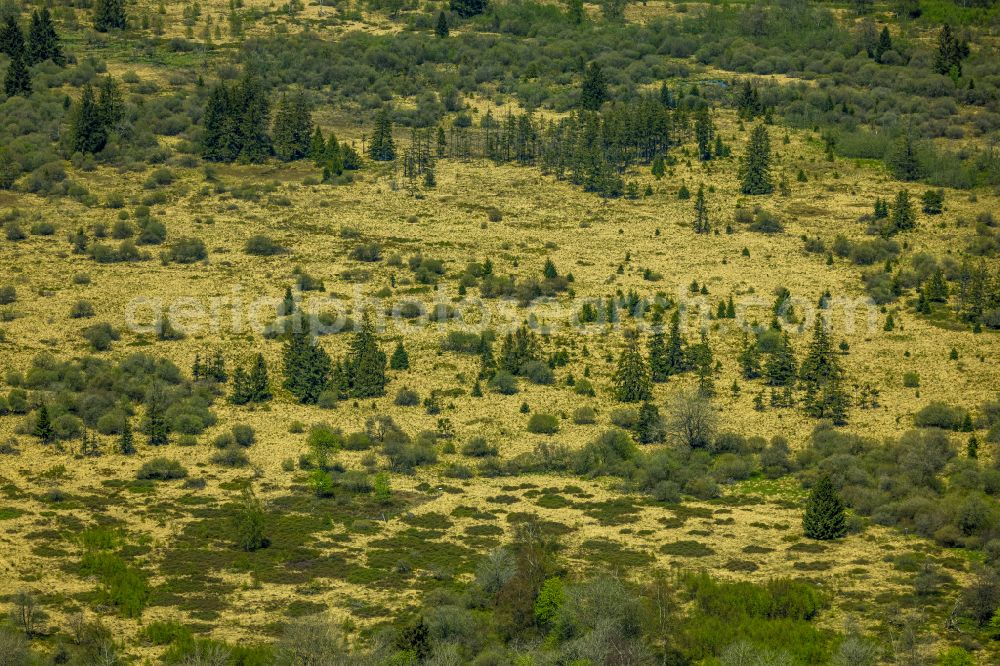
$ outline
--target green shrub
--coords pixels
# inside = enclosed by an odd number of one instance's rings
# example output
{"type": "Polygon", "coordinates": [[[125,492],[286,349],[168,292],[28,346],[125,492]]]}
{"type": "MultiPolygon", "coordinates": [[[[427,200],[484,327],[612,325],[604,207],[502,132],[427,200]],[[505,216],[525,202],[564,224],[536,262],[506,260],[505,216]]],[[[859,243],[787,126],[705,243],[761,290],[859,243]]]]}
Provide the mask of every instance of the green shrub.
{"type": "Polygon", "coordinates": [[[542,413],[535,413],[529,419],[527,426],[529,432],[537,434],[543,434],[552,435],[559,431],[559,419],[554,415],[542,413]]]}
{"type": "Polygon", "coordinates": [[[137,473],[137,479],[169,480],[185,478],[189,472],[177,461],[163,457],[158,457],[143,464],[137,473]]]}

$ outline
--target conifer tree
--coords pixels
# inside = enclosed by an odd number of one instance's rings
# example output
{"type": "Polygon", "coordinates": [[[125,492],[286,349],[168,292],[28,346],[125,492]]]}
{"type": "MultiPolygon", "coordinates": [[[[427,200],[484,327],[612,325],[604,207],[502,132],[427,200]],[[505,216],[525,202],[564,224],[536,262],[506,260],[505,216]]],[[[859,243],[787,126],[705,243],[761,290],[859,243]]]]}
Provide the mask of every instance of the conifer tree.
{"type": "Polygon", "coordinates": [[[665,432],[663,421],[658,408],[650,402],[644,402],[639,411],[636,426],[636,435],[639,442],[643,444],[648,444],[659,443],[664,440],[665,432]]]}
{"type": "Polygon", "coordinates": [[[695,123],[695,133],[698,149],[699,159],[703,161],[707,161],[712,159],[712,144],[715,137],[715,129],[714,124],[707,108],[703,108],[697,113],[695,123]]]}
{"type": "Polygon", "coordinates": [[[874,60],[877,62],[881,62],[884,54],[888,51],[892,50],[892,40],[887,26],[884,26],[881,32],[873,53],[874,60]]]}
{"type": "Polygon", "coordinates": [[[97,153],[104,147],[107,141],[107,131],[101,117],[100,109],[95,99],[92,86],[88,83],[84,86],[80,101],[76,106],[72,119],[70,140],[74,152],[87,153],[97,153]]]}
{"type": "Polygon", "coordinates": [[[33,11],[28,39],[27,56],[28,64],[33,65],[50,59],[56,64],[61,66],[65,64],[65,57],[62,52],[60,39],[54,27],[49,9],[44,7],[39,11],[33,11]]]}
{"type": "Polygon", "coordinates": [[[779,343],[766,362],[765,371],[769,383],[773,386],[785,386],[794,381],[797,373],[797,364],[792,345],[787,332],[782,332],[779,343]]]}
{"type": "Polygon", "coordinates": [[[916,217],[914,209],[909,197],[909,193],[905,190],[900,190],[897,194],[892,207],[888,225],[886,229],[888,235],[899,232],[912,230],[916,225],[916,217]]]}
{"type": "Polygon", "coordinates": [[[144,431],[151,446],[161,446],[169,443],[169,427],[166,419],[163,393],[159,387],[154,385],[146,399],[146,417],[144,431]]]}
{"type": "Polygon", "coordinates": [[[320,127],[316,125],[310,142],[309,157],[314,160],[317,167],[323,167],[324,161],[326,150],[326,142],[324,138],[320,127]]]}
{"type": "Polygon", "coordinates": [[[308,102],[304,94],[300,90],[291,96],[283,95],[276,109],[274,125],[272,134],[275,154],[283,161],[290,161],[300,159],[309,155],[313,139],[311,113],[308,102]]]}
{"type": "Polygon", "coordinates": [[[737,360],[740,366],[742,378],[750,380],[761,376],[761,363],[760,352],[755,340],[751,340],[744,334],[743,345],[737,360]]]}
{"type": "Polygon", "coordinates": [[[6,16],[4,25],[0,30],[0,52],[12,58],[19,53],[23,53],[25,49],[25,41],[23,33],[17,21],[17,16],[13,11],[6,16]]]}
{"type": "Polygon", "coordinates": [[[649,401],[652,397],[652,390],[649,373],[644,360],[639,352],[637,334],[633,331],[628,331],[625,337],[625,346],[620,356],[614,378],[614,391],[616,399],[625,403],[649,401]]]}
{"type": "Polygon", "coordinates": [[[384,396],[387,381],[386,372],[387,360],[378,343],[374,325],[368,312],[366,312],[351,344],[346,361],[350,380],[350,392],[352,396],[362,398],[384,396]]]}
{"type": "Polygon", "coordinates": [[[681,373],[687,369],[686,360],[687,356],[685,347],[686,343],[680,331],[680,308],[678,307],[674,312],[671,318],[669,334],[666,347],[665,368],[666,366],[668,376],[681,373]]]}
{"type": "Polygon", "coordinates": [[[117,29],[122,30],[127,27],[127,18],[124,0],[97,0],[94,15],[94,27],[99,32],[106,32],[117,29]]]}
{"type": "Polygon", "coordinates": [[[326,144],[323,154],[323,167],[333,175],[338,175],[342,174],[345,167],[345,157],[343,148],[338,142],[335,134],[331,131],[326,144]]]}
{"type": "Polygon", "coordinates": [[[765,124],[758,124],[752,131],[746,152],[740,165],[739,176],[741,183],[741,193],[748,195],[758,195],[769,194],[773,192],[774,186],[770,170],[771,155],[769,135],[765,124]]]}
{"type": "Polygon", "coordinates": [[[232,93],[224,82],[220,82],[213,88],[207,101],[203,118],[202,155],[205,159],[212,161],[234,161],[239,153],[239,147],[237,131],[238,120],[232,93]]]}
{"type": "Polygon", "coordinates": [[[703,186],[699,185],[696,197],[695,206],[695,219],[693,225],[695,232],[701,234],[709,234],[711,230],[703,186]]]}
{"type": "Polygon", "coordinates": [[[652,164],[651,171],[652,175],[658,180],[662,179],[665,174],[665,163],[662,155],[657,154],[654,159],[652,164]]]}
{"type": "Polygon", "coordinates": [[[651,381],[656,382],[665,382],[671,374],[667,353],[667,348],[662,323],[662,312],[656,311],[653,316],[652,323],[652,331],[648,345],[648,355],[651,381]]]}
{"type": "Polygon", "coordinates": [[[897,179],[905,181],[917,181],[923,176],[923,168],[920,162],[915,143],[911,132],[907,130],[898,140],[885,159],[886,164],[893,176],[897,179]]]}
{"type": "Polygon", "coordinates": [[[945,23],[939,34],[938,49],[934,61],[934,68],[939,74],[960,77],[962,73],[962,60],[970,55],[968,44],[959,41],[955,36],[950,25],[945,23]]]}
{"type": "Polygon", "coordinates": [[[253,366],[247,378],[248,391],[247,392],[250,402],[259,403],[269,401],[272,397],[268,371],[265,359],[261,353],[258,353],[255,358],[253,366]]]}
{"type": "Polygon", "coordinates": [[[271,138],[268,134],[270,115],[270,103],[259,77],[250,69],[245,74],[234,95],[234,108],[239,111],[239,121],[236,127],[237,141],[239,145],[239,161],[253,163],[263,162],[272,152],[271,138]]]}
{"type": "Polygon", "coordinates": [[[243,367],[239,366],[235,370],[233,376],[232,389],[229,400],[236,405],[244,405],[251,402],[251,396],[248,376],[246,371],[243,367]]]}
{"type": "Polygon", "coordinates": [[[800,367],[799,376],[805,390],[804,407],[806,413],[816,418],[830,418],[837,424],[845,423],[848,398],[843,386],[843,371],[833,350],[829,335],[822,317],[817,317],[809,347],[800,367]]]}
{"type": "Polygon", "coordinates": [[[385,106],[376,114],[375,127],[369,146],[369,153],[372,159],[378,161],[392,161],[396,158],[395,146],[392,134],[392,123],[389,106],[385,106]]]}
{"type": "Polygon", "coordinates": [[[305,331],[300,327],[294,327],[286,342],[283,350],[284,372],[284,387],[303,404],[316,404],[320,394],[326,389],[330,377],[331,359],[324,349],[305,331]]]}
{"type": "Polygon", "coordinates": [[[26,97],[30,95],[32,88],[30,74],[25,61],[25,55],[22,49],[13,56],[7,69],[4,80],[4,92],[9,97],[20,95],[26,97]]]}
{"type": "Polygon", "coordinates": [[[133,455],[136,451],[133,432],[130,422],[126,420],[123,427],[118,444],[118,450],[121,455],[133,455]]]}
{"type": "Polygon", "coordinates": [[[449,36],[449,27],[447,17],[444,11],[440,11],[438,16],[435,30],[435,34],[440,38],[445,38],[449,36]]]}
{"type": "Polygon", "coordinates": [[[491,341],[486,335],[482,335],[480,340],[479,359],[479,369],[478,378],[482,380],[492,380],[496,373],[497,369],[497,363],[495,358],[491,341]]]}
{"type": "Polygon", "coordinates": [[[44,443],[52,443],[55,439],[55,433],[51,421],[47,405],[43,404],[38,409],[32,434],[44,443]]]}
{"type": "Polygon", "coordinates": [[[390,359],[390,368],[394,370],[405,370],[409,369],[409,358],[401,340],[399,341],[394,350],[390,359]]]}
{"type": "Polygon", "coordinates": [[[592,111],[598,111],[608,98],[607,82],[601,66],[595,62],[591,62],[589,66],[587,67],[582,85],[580,101],[581,108],[592,111]]]}
{"type": "Polygon", "coordinates": [[[846,516],[844,506],[829,476],[822,476],[810,492],[803,518],[803,525],[804,535],[809,538],[819,540],[831,540],[841,538],[847,534],[846,516]]]}

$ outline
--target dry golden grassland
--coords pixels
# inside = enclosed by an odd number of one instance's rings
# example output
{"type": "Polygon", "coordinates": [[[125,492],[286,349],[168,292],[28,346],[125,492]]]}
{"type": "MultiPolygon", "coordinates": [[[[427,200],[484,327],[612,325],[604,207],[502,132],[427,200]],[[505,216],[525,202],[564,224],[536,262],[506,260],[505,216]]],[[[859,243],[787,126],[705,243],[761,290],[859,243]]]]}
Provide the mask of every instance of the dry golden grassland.
{"type": "MultiPolygon", "coordinates": [[[[734,158],[708,165],[681,163],[660,182],[645,169],[630,176],[655,193],[638,200],[603,200],[531,169],[445,159],[437,167],[437,187],[414,196],[384,167],[368,165],[352,185],[303,185],[312,165],[217,167],[218,180],[227,185],[275,183],[274,190],[251,202],[215,193],[200,169],[170,168],[178,177],[152,215],[167,223],[170,240],[192,235],[205,240],[210,257],[193,265],[163,264],[158,260],[104,266],[72,252],[65,236],[80,226],[114,222],[118,211],[21,194],[3,193],[2,207],[20,210],[26,223],[45,219],[57,225],[56,235],[1,245],[0,272],[19,291],[0,346],[0,367],[23,370],[38,352],[76,358],[90,353],[79,331],[94,321],[107,321],[124,332],[107,357],[142,351],[169,358],[187,373],[196,355],[222,350],[231,366],[263,351],[278,388],[281,344],[245,330],[233,332],[226,314],[219,331],[191,329],[186,339],[166,342],[125,329],[126,308],[138,296],[170,304],[186,297],[207,308],[212,298],[280,297],[296,265],[327,284],[324,295],[350,305],[396,282],[391,299],[452,300],[465,262],[491,258],[498,274],[538,275],[547,256],[573,277],[575,297],[530,310],[570,344],[572,363],[558,371],[555,388],[524,383],[516,396],[469,397],[477,359],[439,351],[444,333],[458,324],[411,326],[402,334],[390,323],[380,339],[387,353],[401,336],[410,355],[410,371],[393,372],[386,397],[323,410],[298,405],[279,389],[275,401],[257,410],[216,402],[219,423],[193,446],[150,450],[140,434],[138,456],[85,458],[14,433],[20,417],[0,417],[0,441],[15,436],[22,455],[0,457],[2,595],[27,587],[41,593],[57,624],[84,605],[95,583],[76,575],[79,532],[99,515],[126,530],[159,598],[138,621],[106,616],[116,633],[133,637],[143,624],[162,617],[210,623],[217,637],[249,640],[277,630],[286,615],[327,608],[361,626],[383,619],[412,602],[436,580],[468,579],[476,554],[500,542],[517,513],[532,512],[564,527],[569,557],[585,568],[615,570],[626,576],[640,576],[651,567],[706,567],[722,576],[762,580],[791,571],[838,592],[838,606],[820,621],[836,629],[849,613],[872,621],[870,600],[910,586],[908,575],[893,567],[892,556],[914,551],[939,552],[921,540],[876,526],[829,546],[803,547],[799,537],[801,489],[792,481],[746,483],[725,488],[725,502],[687,502],[677,509],[619,491],[616,480],[550,475],[459,480],[441,476],[449,463],[474,464],[457,452],[412,476],[392,475],[393,490],[405,505],[391,516],[366,505],[345,513],[334,503],[305,500],[304,473],[282,465],[305,451],[305,434],[289,433],[290,423],[328,422],[350,433],[375,414],[389,414],[409,433],[434,428],[440,415],[452,419],[458,445],[479,434],[498,446],[503,458],[530,451],[543,440],[578,448],[605,428],[614,403],[608,388],[622,339],[620,330],[572,328],[562,319],[585,298],[605,297],[620,289],[687,300],[690,281],[709,286],[708,308],[732,294],[738,304],[759,300],[745,318],[766,323],[776,287],[813,304],[827,288],[836,297],[863,298],[858,266],[805,253],[800,235],[861,237],[859,218],[878,195],[890,199],[901,186],[870,165],[825,161],[816,137],[773,128],[778,167],[792,183],[792,194],[744,201],[774,209],[786,223],[784,234],[693,234],[692,202],[676,199],[678,186],[714,185],[708,198],[713,226],[725,228],[738,201],[734,158]],[[275,514],[316,519],[297,529],[312,570],[257,554],[205,558],[199,581],[172,593],[182,579],[170,572],[196,549],[222,553],[232,546],[191,540],[192,530],[237,496],[238,481],[249,476],[275,514]],[[238,422],[257,430],[251,469],[229,470],[210,463],[212,437],[238,422]],[[209,483],[201,490],[184,489],[176,482],[130,487],[140,464],[159,454],[175,458],[209,483]],[[596,408],[596,425],[576,425],[566,417],[555,436],[528,434],[521,407],[567,416],[584,403],[596,408]],[[392,403],[404,385],[427,397],[433,389],[462,388],[438,417],[392,403]],[[410,284],[405,259],[416,252],[445,261],[447,272],[435,291],[410,284]],[[363,264],[347,258],[357,242],[378,242],[385,258],[399,254],[405,265],[363,264]],[[263,232],[283,244],[290,253],[268,258],[244,254],[245,240],[263,232]],[[581,378],[588,365],[598,396],[579,397],[563,381],[569,373],[581,378]],[[81,297],[95,304],[96,320],[71,320],[68,310],[81,297]],[[372,562],[374,556],[411,559],[412,574],[372,562]],[[340,272],[360,266],[372,271],[367,283],[347,284],[340,272]],[[56,487],[70,500],[53,504],[44,494],[56,487]],[[488,207],[500,209],[502,221],[487,221],[488,207]],[[647,268],[663,276],[655,283],[642,278],[647,268]],[[80,272],[91,276],[87,286],[73,283],[80,272]],[[340,235],[345,227],[361,233],[356,239],[340,235]],[[809,182],[794,182],[801,167],[809,182]]],[[[971,407],[995,395],[1000,383],[1000,338],[994,333],[977,334],[896,312],[894,332],[883,331],[884,312],[869,326],[862,308],[852,329],[835,309],[834,339],[851,345],[844,361],[852,381],[869,380],[881,390],[880,408],[851,410],[849,430],[880,438],[897,436],[910,427],[912,414],[932,399],[971,407]],[[920,389],[902,387],[904,371],[920,372],[920,389]]],[[[722,369],[716,380],[721,425],[746,435],[786,435],[794,450],[802,446],[815,422],[792,409],[753,410],[753,387],[731,395],[741,334],[731,322],[708,321],[707,332],[722,369]]],[[[909,253],[925,250],[939,256],[958,251],[974,231],[955,222],[996,206],[995,195],[948,191],[944,216],[920,219],[920,229],[904,237],[909,253]]],[[[101,197],[120,192],[131,211],[141,198],[147,174],[123,174],[100,168],[71,175],[101,197]]],[[[747,134],[727,116],[721,131],[738,156],[747,134]]],[[[656,386],[656,402],[665,406],[688,379],[656,386]]],[[[321,344],[336,358],[345,351],[348,335],[330,335],[321,344]]],[[[349,469],[362,469],[362,453],[341,452],[336,459],[349,469]]],[[[962,555],[944,556],[959,580],[968,574],[962,555]]],[[[529,313],[505,304],[515,323],[529,313]]],[[[692,316],[685,332],[696,340],[698,323],[692,316]]],[[[800,351],[809,335],[792,334],[800,351]]],[[[908,186],[915,200],[924,188],[908,186]]]]}

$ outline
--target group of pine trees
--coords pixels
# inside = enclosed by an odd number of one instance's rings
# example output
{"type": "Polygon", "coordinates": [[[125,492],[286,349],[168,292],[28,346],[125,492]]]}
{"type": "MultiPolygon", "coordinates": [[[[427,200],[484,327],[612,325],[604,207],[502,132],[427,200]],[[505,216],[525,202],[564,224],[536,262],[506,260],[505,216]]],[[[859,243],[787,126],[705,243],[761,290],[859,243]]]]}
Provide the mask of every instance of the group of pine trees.
{"type": "MultiPolygon", "coordinates": [[[[793,406],[792,391],[797,385],[803,392],[801,407],[806,414],[815,418],[831,419],[837,425],[846,423],[850,400],[847,392],[845,372],[840,361],[840,353],[834,349],[823,316],[817,316],[806,354],[799,364],[790,337],[786,331],[781,331],[776,318],[771,327],[769,348],[765,353],[760,346],[760,336],[746,340],[737,358],[743,379],[752,380],[763,377],[770,387],[784,389],[784,395],[772,393],[772,404],[787,406],[793,406]]],[[[763,408],[763,401],[758,398],[758,408],[763,408]]]]}
{"type": "Polygon", "coordinates": [[[109,75],[101,81],[97,96],[89,83],[84,86],[80,99],[72,111],[69,139],[73,152],[92,154],[100,152],[105,146],[113,133],[120,132],[126,113],[124,100],[116,81],[109,75]]]}
{"type": "Polygon", "coordinates": [[[26,96],[30,94],[32,89],[30,66],[49,60],[62,67],[66,61],[62,49],[60,39],[53,24],[49,9],[43,8],[32,13],[27,41],[14,13],[9,14],[0,32],[0,51],[9,57],[10,61],[4,80],[4,92],[8,97],[17,95],[26,96]]]}
{"type": "MultiPolygon", "coordinates": [[[[202,154],[205,159],[213,161],[230,162],[238,160],[251,163],[260,163],[273,153],[273,144],[269,133],[270,113],[270,103],[269,96],[260,79],[253,71],[247,71],[239,83],[231,87],[220,81],[212,90],[205,109],[203,121],[202,154]]],[[[303,119],[289,103],[286,112],[294,116],[297,126],[289,131],[283,128],[284,138],[289,141],[300,136],[303,119]]],[[[282,148],[288,150],[296,150],[296,146],[286,143],[282,148]]],[[[311,137],[311,120],[307,120],[310,127],[306,132],[306,138],[311,137]]],[[[308,108],[305,112],[308,117],[308,108]]]]}
{"type": "Polygon", "coordinates": [[[335,364],[316,339],[301,327],[295,327],[289,334],[283,350],[284,374],[284,387],[302,403],[311,404],[318,402],[324,393],[331,392],[338,399],[350,397],[359,398],[378,397],[384,395],[387,382],[386,370],[388,361],[378,342],[374,325],[369,315],[365,313],[345,357],[335,364]]]}
{"type": "Polygon", "coordinates": [[[271,390],[268,369],[263,355],[258,352],[249,371],[241,366],[236,368],[233,374],[232,391],[229,399],[233,404],[240,405],[268,402],[273,396],[271,390]]]}

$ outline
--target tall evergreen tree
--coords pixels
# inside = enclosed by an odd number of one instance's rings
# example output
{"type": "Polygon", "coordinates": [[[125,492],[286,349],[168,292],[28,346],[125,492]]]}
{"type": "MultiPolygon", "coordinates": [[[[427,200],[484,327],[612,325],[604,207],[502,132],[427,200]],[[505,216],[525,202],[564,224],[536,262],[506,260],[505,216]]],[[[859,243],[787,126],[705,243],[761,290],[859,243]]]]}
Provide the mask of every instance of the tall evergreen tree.
{"type": "Polygon", "coordinates": [[[614,392],[617,400],[628,403],[649,401],[652,397],[652,390],[648,368],[639,351],[638,336],[634,331],[627,331],[625,338],[625,346],[620,356],[614,376],[614,392]]]}
{"type": "Polygon", "coordinates": [[[258,353],[255,358],[253,366],[247,378],[248,393],[249,401],[256,403],[266,402],[272,398],[268,371],[265,359],[261,353],[258,353]]]}
{"type": "Polygon", "coordinates": [[[581,91],[580,102],[581,108],[592,111],[598,111],[608,98],[607,82],[601,66],[596,62],[591,62],[586,69],[581,91]]]}
{"type": "Polygon", "coordinates": [[[489,337],[484,335],[480,337],[479,360],[479,367],[478,378],[487,381],[492,380],[497,371],[497,362],[493,350],[492,343],[489,337]]]}
{"type": "Polygon", "coordinates": [[[351,344],[346,361],[349,373],[351,395],[360,398],[379,397],[384,395],[387,382],[386,372],[387,360],[386,356],[379,346],[374,325],[368,312],[366,312],[351,344]]]}
{"type": "Polygon", "coordinates": [[[70,139],[74,152],[87,153],[97,153],[104,147],[107,141],[107,131],[102,119],[100,109],[95,99],[92,86],[88,83],[84,86],[80,100],[75,108],[71,124],[70,139]]]}
{"type": "Polygon", "coordinates": [[[708,109],[704,108],[697,113],[695,123],[695,133],[698,150],[699,159],[703,161],[707,161],[712,159],[712,147],[715,136],[715,129],[714,124],[708,109]]]}
{"type": "Polygon", "coordinates": [[[235,109],[239,110],[240,119],[236,127],[239,146],[239,161],[251,163],[261,163],[272,153],[271,140],[268,131],[270,119],[270,105],[267,94],[259,77],[251,70],[246,72],[235,93],[235,109]]]}
{"type": "Polygon", "coordinates": [[[118,130],[125,119],[126,113],[125,102],[120,89],[117,83],[112,76],[108,75],[101,80],[97,98],[98,115],[102,125],[108,133],[118,130]]]}
{"type": "Polygon", "coordinates": [[[841,538],[847,534],[847,530],[845,508],[829,476],[822,476],[810,492],[803,518],[803,525],[804,535],[809,538],[819,540],[831,540],[841,538]]]}
{"type": "Polygon", "coordinates": [[[915,181],[921,178],[924,170],[919,158],[916,145],[911,131],[907,130],[897,141],[886,157],[885,162],[891,173],[896,179],[907,181],[915,181]]]}
{"type": "Polygon", "coordinates": [[[166,418],[163,392],[158,386],[154,385],[146,399],[146,417],[144,425],[144,431],[151,446],[161,446],[169,443],[169,426],[166,418]]]}
{"type": "Polygon", "coordinates": [[[773,386],[783,386],[790,385],[794,380],[797,374],[797,364],[793,348],[787,332],[782,332],[778,345],[766,361],[765,372],[769,383],[773,386]]]}
{"type": "Polygon", "coordinates": [[[313,136],[311,113],[308,102],[304,94],[300,90],[291,96],[283,95],[276,109],[274,125],[272,133],[275,153],[280,160],[289,161],[300,159],[309,155],[313,136]]]}
{"type": "Polygon", "coordinates": [[[25,52],[25,41],[23,33],[17,21],[17,15],[12,12],[7,15],[3,26],[0,30],[0,51],[12,59],[16,54],[25,52]]]}
{"type": "Polygon", "coordinates": [[[750,380],[755,379],[761,376],[761,362],[760,351],[756,341],[744,336],[743,345],[737,360],[740,366],[742,378],[750,380]]]}
{"type": "Polygon", "coordinates": [[[378,161],[390,161],[394,160],[396,155],[395,146],[392,133],[392,121],[389,107],[385,106],[376,114],[375,127],[369,146],[369,153],[372,159],[378,161]]]}
{"type": "Polygon", "coordinates": [[[202,155],[205,159],[212,161],[234,161],[239,153],[239,146],[237,132],[237,116],[232,93],[224,82],[220,82],[212,90],[206,105],[203,118],[202,155]]]}
{"type": "Polygon", "coordinates": [[[133,455],[136,451],[133,432],[130,422],[126,420],[123,427],[118,444],[118,450],[121,455],[133,455]]]}
{"type": "Polygon", "coordinates": [[[938,49],[934,61],[934,68],[940,74],[960,77],[962,73],[962,60],[970,55],[968,44],[959,40],[954,34],[950,25],[945,23],[939,34],[938,49]]]}
{"type": "Polygon", "coordinates": [[[44,443],[52,443],[55,439],[55,432],[51,420],[47,406],[42,404],[37,411],[32,434],[44,443]]]}
{"type": "Polygon", "coordinates": [[[885,26],[881,32],[877,43],[872,54],[876,62],[881,62],[883,55],[893,49],[892,40],[887,26],[885,26]]]}
{"type": "Polygon", "coordinates": [[[251,402],[251,394],[247,372],[243,367],[239,366],[235,369],[233,375],[232,388],[229,400],[236,405],[244,405],[251,402]]]}
{"type": "Polygon", "coordinates": [[[127,27],[127,18],[124,0],[97,0],[94,13],[94,27],[99,32],[106,32],[117,29],[122,30],[127,27]]]}
{"type": "Polygon", "coordinates": [[[317,167],[322,167],[324,163],[324,158],[326,150],[326,142],[320,127],[316,125],[310,142],[309,157],[314,160],[317,167]]]}
{"type": "Polygon", "coordinates": [[[668,376],[684,372],[687,368],[687,364],[686,343],[680,331],[680,308],[678,307],[674,312],[671,317],[669,334],[666,346],[665,366],[668,376]]]}
{"type": "Polygon", "coordinates": [[[24,52],[22,51],[15,54],[12,58],[6,72],[4,80],[4,92],[9,97],[20,95],[26,97],[30,95],[32,87],[31,82],[30,73],[26,65],[24,52]]]}
{"type": "Polygon", "coordinates": [[[773,181],[770,170],[771,152],[768,130],[764,124],[759,124],[753,128],[746,152],[740,165],[739,176],[741,183],[740,193],[751,195],[760,195],[773,193],[774,187],[773,181]]]}
{"type": "Polygon", "coordinates": [[[652,331],[648,345],[648,354],[650,373],[650,377],[653,382],[665,382],[671,374],[667,355],[667,350],[662,323],[662,312],[656,311],[653,316],[652,323],[652,331]]]}
{"type": "Polygon", "coordinates": [[[439,13],[435,30],[435,34],[440,38],[445,38],[449,36],[449,26],[446,14],[442,9],[439,13]]]}
{"type": "Polygon", "coordinates": [[[695,206],[695,219],[693,225],[695,232],[701,234],[708,234],[711,230],[703,186],[699,185],[696,197],[695,206]]]}
{"type": "Polygon", "coordinates": [[[62,52],[60,39],[56,31],[48,8],[44,7],[39,11],[33,11],[27,46],[28,64],[33,65],[47,60],[51,60],[56,64],[61,66],[65,64],[65,57],[62,52]]]}
{"type": "Polygon", "coordinates": [[[916,217],[914,209],[909,197],[909,194],[905,189],[898,192],[891,209],[888,225],[885,228],[887,236],[899,232],[912,230],[916,225],[916,217]]]}
{"type": "Polygon", "coordinates": [[[409,369],[409,358],[401,340],[399,341],[394,350],[390,359],[390,368],[394,370],[405,370],[409,369]]]}
{"type": "Polygon", "coordinates": [[[805,390],[804,407],[807,414],[816,418],[831,418],[836,425],[846,422],[848,398],[843,386],[844,374],[833,348],[829,335],[822,317],[816,317],[813,336],[799,370],[799,377],[805,390]]]}
{"type": "Polygon", "coordinates": [[[303,404],[315,404],[320,395],[326,388],[329,381],[331,369],[331,359],[324,349],[309,334],[300,327],[295,327],[290,334],[283,350],[284,372],[284,387],[303,404]]]}

